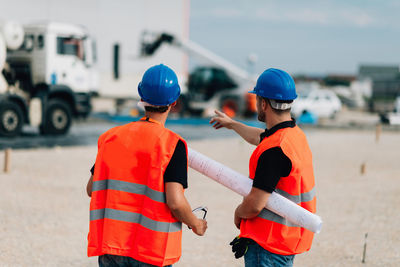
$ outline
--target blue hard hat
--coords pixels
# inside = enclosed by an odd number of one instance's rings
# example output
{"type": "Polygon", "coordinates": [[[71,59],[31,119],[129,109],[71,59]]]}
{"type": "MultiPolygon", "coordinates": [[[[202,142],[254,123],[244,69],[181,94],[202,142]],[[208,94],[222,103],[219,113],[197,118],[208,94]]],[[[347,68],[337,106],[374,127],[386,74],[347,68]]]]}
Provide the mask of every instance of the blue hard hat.
{"type": "Polygon", "coordinates": [[[169,105],[178,99],[180,92],[180,87],[178,83],[178,79],[174,71],[168,67],[162,64],[160,64],[149,68],[144,74],[141,81],[138,86],[138,92],[141,98],[146,102],[152,105],[160,106],[164,106],[169,105]]]}
{"type": "Polygon", "coordinates": [[[271,68],[264,71],[259,77],[255,86],[254,90],[249,92],[269,99],[278,100],[293,100],[297,98],[294,80],[287,72],[275,68],[271,68]]]}

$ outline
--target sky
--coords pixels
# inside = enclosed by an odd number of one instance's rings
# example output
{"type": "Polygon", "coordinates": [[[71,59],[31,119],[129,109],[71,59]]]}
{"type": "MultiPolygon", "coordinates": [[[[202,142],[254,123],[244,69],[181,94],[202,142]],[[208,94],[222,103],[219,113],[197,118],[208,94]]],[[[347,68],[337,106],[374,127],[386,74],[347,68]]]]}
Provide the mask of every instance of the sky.
{"type": "Polygon", "coordinates": [[[356,74],[360,64],[385,64],[398,65],[400,61],[400,0],[383,0],[379,1],[367,0],[325,0],[315,1],[307,0],[297,1],[227,0],[191,0],[190,5],[190,39],[209,49],[243,68],[258,73],[269,67],[281,68],[295,74],[356,74]],[[250,54],[256,55],[257,61],[251,68],[247,60],[250,54]]]}
{"type": "Polygon", "coordinates": [[[189,21],[190,39],[242,68],[257,74],[270,67],[282,68],[292,74],[357,74],[359,64],[385,64],[398,65],[400,61],[400,0],[284,0],[169,0],[168,4],[163,0],[87,0],[83,1],[75,0],[64,1],[58,0],[0,0],[0,20],[11,19],[24,23],[44,19],[85,25],[98,40],[99,58],[99,69],[111,70],[111,44],[120,41],[128,55],[138,51],[138,33],[144,27],[154,31],[166,25],[168,31],[174,27],[178,30],[187,22],[185,9],[190,2],[190,17],[189,21]],[[257,61],[251,67],[247,60],[250,54],[256,55],[257,61]],[[157,11],[152,6],[158,6],[157,11]],[[171,18],[165,22],[165,17],[171,18]]]}

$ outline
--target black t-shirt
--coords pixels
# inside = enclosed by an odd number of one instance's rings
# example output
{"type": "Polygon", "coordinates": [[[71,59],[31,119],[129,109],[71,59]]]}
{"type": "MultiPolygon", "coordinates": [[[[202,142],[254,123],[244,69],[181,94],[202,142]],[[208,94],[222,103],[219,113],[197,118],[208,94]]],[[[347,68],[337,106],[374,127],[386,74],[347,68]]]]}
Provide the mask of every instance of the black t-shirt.
{"type": "Polygon", "coordinates": [[[255,175],[253,182],[253,186],[257,188],[265,191],[271,193],[275,190],[276,186],[279,181],[281,177],[285,177],[288,176],[291,170],[292,166],[290,159],[285,155],[280,147],[273,147],[263,152],[260,156],[258,160],[255,175]]]}
{"type": "MultiPolygon", "coordinates": [[[[179,140],[176,146],[175,150],[167,167],[164,174],[164,183],[169,182],[177,182],[182,184],[183,188],[188,188],[187,175],[187,154],[185,145],[183,141],[179,140]]],[[[94,170],[94,164],[90,171],[93,176],[94,170]]]]}
{"type": "MultiPolygon", "coordinates": [[[[291,160],[287,157],[279,146],[277,146],[264,151],[260,156],[258,160],[255,175],[253,182],[253,186],[257,188],[265,191],[271,193],[275,190],[276,186],[279,181],[281,177],[285,177],[289,175],[292,169],[292,165],[291,160]]],[[[289,127],[295,127],[296,123],[294,119],[293,120],[280,123],[276,125],[270,129],[266,129],[265,132],[260,135],[260,142],[266,137],[270,136],[276,132],[277,130],[289,127]]]]}
{"type": "Polygon", "coordinates": [[[183,188],[188,188],[187,177],[188,166],[187,159],[187,154],[185,145],[183,141],[179,140],[176,147],[172,157],[164,173],[164,182],[177,182],[181,184],[182,184],[183,188]]]}

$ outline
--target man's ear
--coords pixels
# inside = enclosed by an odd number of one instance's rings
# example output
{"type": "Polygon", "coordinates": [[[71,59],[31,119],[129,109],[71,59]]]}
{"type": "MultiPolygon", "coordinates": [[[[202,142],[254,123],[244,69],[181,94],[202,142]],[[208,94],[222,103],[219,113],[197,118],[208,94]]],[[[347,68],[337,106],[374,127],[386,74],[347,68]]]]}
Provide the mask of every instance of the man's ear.
{"type": "Polygon", "coordinates": [[[177,103],[177,101],[173,102],[170,106],[172,107],[176,105],[177,103]]]}
{"type": "Polygon", "coordinates": [[[262,110],[266,111],[264,110],[266,110],[269,103],[267,103],[267,100],[263,98],[262,97],[261,104],[262,110]]]}

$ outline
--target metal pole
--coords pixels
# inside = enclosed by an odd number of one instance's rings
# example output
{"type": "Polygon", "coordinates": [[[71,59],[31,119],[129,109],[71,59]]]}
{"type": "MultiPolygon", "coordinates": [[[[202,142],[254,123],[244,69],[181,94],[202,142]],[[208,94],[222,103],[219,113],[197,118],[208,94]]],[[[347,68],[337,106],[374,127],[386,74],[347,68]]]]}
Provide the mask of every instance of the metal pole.
{"type": "Polygon", "coordinates": [[[365,239],[363,251],[362,263],[365,263],[366,252],[367,242],[368,233],[365,234],[365,239]]]}
{"type": "Polygon", "coordinates": [[[364,161],[361,166],[361,170],[360,170],[362,175],[365,174],[366,168],[366,164],[364,161]]]}
{"type": "Polygon", "coordinates": [[[378,143],[380,139],[380,137],[382,130],[382,126],[381,124],[377,124],[376,127],[376,143],[378,143]]]}
{"type": "Polygon", "coordinates": [[[10,160],[11,156],[11,149],[9,148],[5,150],[4,165],[4,173],[8,173],[10,171],[11,159],[10,160]]]}

